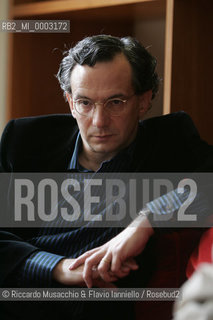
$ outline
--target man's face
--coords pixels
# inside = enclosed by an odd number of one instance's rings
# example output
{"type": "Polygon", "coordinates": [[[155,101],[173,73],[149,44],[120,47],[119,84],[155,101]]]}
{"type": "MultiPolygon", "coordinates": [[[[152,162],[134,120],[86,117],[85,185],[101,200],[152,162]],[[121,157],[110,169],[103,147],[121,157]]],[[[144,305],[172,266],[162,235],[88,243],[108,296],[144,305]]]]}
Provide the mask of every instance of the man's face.
{"type": "Polygon", "coordinates": [[[111,62],[103,62],[97,63],[92,67],[85,65],[76,65],[71,74],[71,79],[72,97],[68,97],[72,114],[77,121],[80,131],[83,143],[83,152],[97,156],[106,159],[111,159],[116,153],[130,144],[136,136],[138,122],[143,116],[148,109],[151,97],[151,91],[139,96],[134,95],[134,91],[132,85],[132,73],[130,64],[123,54],[118,54],[111,62]],[[108,113],[102,104],[97,104],[93,114],[89,117],[81,115],[76,111],[72,101],[81,98],[86,98],[94,102],[104,102],[113,97],[119,97],[124,100],[127,99],[125,112],[118,116],[113,116],[108,113]]]}

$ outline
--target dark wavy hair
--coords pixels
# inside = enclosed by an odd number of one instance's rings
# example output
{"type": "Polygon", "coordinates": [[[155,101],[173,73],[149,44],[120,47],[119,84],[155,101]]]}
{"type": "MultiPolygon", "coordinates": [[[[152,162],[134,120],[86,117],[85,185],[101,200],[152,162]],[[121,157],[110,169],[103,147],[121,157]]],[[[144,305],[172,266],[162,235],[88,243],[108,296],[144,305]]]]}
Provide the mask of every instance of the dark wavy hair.
{"type": "Polygon", "coordinates": [[[95,36],[87,37],[80,41],[72,48],[64,53],[65,55],[61,62],[59,70],[56,76],[65,95],[67,91],[70,95],[72,93],[70,82],[71,73],[73,69],[77,64],[82,65],[94,66],[98,62],[105,62],[110,61],[118,54],[124,54],[131,66],[132,70],[132,84],[136,94],[141,94],[149,90],[152,90],[152,99],[154,98],[159,86],[159,78],[155,70],[156,64],[156,60],[139,41],[131,37],[126,37],[120,38],[108,35],[97,35],[95,36]]]}

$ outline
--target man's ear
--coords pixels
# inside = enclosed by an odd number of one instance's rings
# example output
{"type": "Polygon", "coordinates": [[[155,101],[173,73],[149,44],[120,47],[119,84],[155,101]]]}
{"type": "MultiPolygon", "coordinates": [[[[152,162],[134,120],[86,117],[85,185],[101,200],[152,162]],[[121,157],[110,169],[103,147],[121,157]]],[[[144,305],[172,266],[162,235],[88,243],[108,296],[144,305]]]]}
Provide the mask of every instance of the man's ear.
{"type": "Polygon", "coordinates": [[[70,110],[73,117],[75,118],[75,110],[73,105],[73,101],[71,96],[67,91],[66,93],[66,97],[69,104],[70,110]]]}
{"type": "Polygon", "coordinates": [[[150,109],[152,96],[152,90],[148,90],[150,91],[147,91],[140,95],[139,99],[140,101],[139,100],[140,105],[139,116],[141,120],[149,109],[150,109]]]}

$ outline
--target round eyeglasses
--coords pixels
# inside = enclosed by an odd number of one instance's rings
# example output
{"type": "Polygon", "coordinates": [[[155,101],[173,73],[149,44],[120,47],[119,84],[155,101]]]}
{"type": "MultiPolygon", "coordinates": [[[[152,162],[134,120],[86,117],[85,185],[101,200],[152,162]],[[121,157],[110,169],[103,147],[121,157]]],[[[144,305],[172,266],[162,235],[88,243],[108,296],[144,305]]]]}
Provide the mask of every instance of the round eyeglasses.
{"type": "Polygon", "coordinates": [[[127,103],[135,94],[134,94],[126,99],[117,98],[113,98],[109,99],[104,102],[94,102],[89,99],[84,98],[80,98],[75,100],[73,98],[73,103],[76,111],[81,115],[89,117],[90,116],[92,116],[95,109],[97,105],[103,105],[104,110],[109,114],[112,116],[120,116],[126,109],[127,103]]]}

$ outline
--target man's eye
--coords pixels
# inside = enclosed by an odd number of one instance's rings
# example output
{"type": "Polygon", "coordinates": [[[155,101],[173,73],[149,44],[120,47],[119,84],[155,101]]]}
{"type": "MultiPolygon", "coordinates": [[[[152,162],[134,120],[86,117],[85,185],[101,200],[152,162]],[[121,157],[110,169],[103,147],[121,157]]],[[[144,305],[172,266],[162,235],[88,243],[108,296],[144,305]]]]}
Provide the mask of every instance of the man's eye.
{"type": "Polygon", "coordinates": [[[90,100],[80,99],[78,100],[77,101],[77,105],[76,103],[77,107],[86,109],[87,108],[91,108],[92,106],[92,102],[90,100]]]}
{"type": "Polygon", "coordinates": [[[111,103],[115,105],[119,105],[123,104],[123,101],[118,99],[115,99],[111,100],[111,103]]]}
{"type": "Polygon", "coordinates": [[[92,103],[88,100],[80,100],[78,101],[81,106],[90,106],[91,104],[92,103]]]}
{"type": "Polygon", "coordinates": [[[108,101],[106,106],[108,106],[106,107],[112,110],[115,110],[123,108],[124,102],[123,100],[119,99],[113,99],[108,101]]]}

